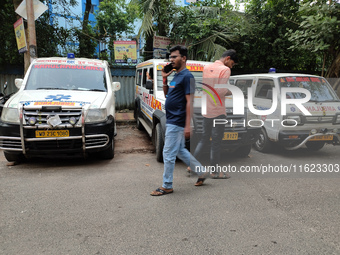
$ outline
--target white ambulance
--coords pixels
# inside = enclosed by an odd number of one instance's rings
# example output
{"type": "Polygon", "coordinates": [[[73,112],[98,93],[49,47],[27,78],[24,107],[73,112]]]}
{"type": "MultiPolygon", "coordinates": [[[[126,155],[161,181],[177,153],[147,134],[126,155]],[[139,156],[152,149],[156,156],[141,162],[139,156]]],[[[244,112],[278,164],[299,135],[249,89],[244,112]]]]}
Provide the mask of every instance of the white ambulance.
{"type": "Polygon", "coordinates": [[[112,159],[114,155],[114,138],[116,134],[115,111],[115,91],[120,90],[120,82],[113,82],[109,66],[106,61],[81,58],[75,58],[73,54],[68,54],[68,58],[38,58],[33,61],[23,79],[16,79],[15,83],[19,90],[4,105],[1,116],[0,125],[0,147],[8,161],[18,161],[30,157],[47,157],[64,156],[73,157],[77,155],[86,156],[90,154],[96,154],[103,159],[112,159]]]}
{"type": "MultiPolygon", "coordinates": [[[[136,90],[135,93],[135,117],[138,129],[145,129],[151,137],[156,149],[156,157],[159,162],[163,161],[162,153],[164,144],[165,126],[166,121],[165,112],[165,99],[163,91],[163,83],[161,71],[164,66],[170,63],[166,60],[158,59],[152,59],[137,65],[135,83],[136,90]]],[[[223,149],[233,151],[239,156],[248,156],[251,149],[251,145],[257,140],[260,130],[258,127],[239,126],[231,126],[225,125],[224,142],[222,143],[223,149]]],[[[202,84],[202,79],[203,67],[211,62],[188,60],[186,68],[194,75],[196,86],[192,124],[193,128],[193,133],[190,140],[190,147],[193,148],[200,138],[203,132],[202,122],[203,118],[201,112],[202,84]]],[[[246,108],[245,114],[233,115],[232,106],[232,97],[226,97],[226,107],[227,119],[230,123],[231,118],[236,122],[246,122],[248,118],[248,112],[246,108]]],[[[167,78],[169,83],[173,78],[174,72],[167,78]]]]}
{"type": "Polygon", "coordinates": [[[256,74],[233,76],[229,79],[229,83],[241,89],[249,105],[249,109],[259,116],[260,121],[253,121],[252,125],[257,125],[261,126],[261,133],[259,138],[254,145],[257,150],[263,152],[270,152],[273,144],[279,144],[290,150],[294,150],[305,146],[311,150],[319,150],[327,143],[335,145],[340,145],[340,101],[335,92],[324,77],[303,74],[285,73],[268,73],[266,74],[256,74]]]}

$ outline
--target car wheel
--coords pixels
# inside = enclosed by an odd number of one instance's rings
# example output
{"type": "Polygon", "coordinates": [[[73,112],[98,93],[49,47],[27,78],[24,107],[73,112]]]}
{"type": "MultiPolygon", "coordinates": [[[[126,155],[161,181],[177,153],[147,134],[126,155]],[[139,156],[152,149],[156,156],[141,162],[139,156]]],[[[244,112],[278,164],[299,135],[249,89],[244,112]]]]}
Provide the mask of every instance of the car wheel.
{"type": "Polygon", "coordinates": [[[265,152],[269,152],[272,147],[272,143],[269,139],[265,130],[262,127],[258,140],[255,142],[254,147],[257,151],[265,153],[265,152]]]}
{"type": "Polygon", "coordinates": [[[16,153],[5,151],[4,150],[4,155],[7,161],[12,162],[17,162],[17,163],[25,161],[26,158],[25,157],[22,153],[16,153]]]}
{"type": "Polygon", "coordinates": [[[250,143],[249,145],[245,145],[240,147],[234,152],[235,156],[240,157],[248,157],[249,154],[251,150],[252,145],[250,143]]]}
{"type": "Polygon", "coordinates": [[[109,160],[114,158],[114,148],[115,144],[114,139],[113,137],[110,143],[110,146],[104,151],[100,152],[99,155],[100,155],[102,159],[106,159],[109,160]]]}
{"type": "Polygon", "coordinates": [[[139,119],[141,116],[141,111],[139,107],[137,105],[135,108],[134,116],[136,121],[136,125],[138,130],[143,130],[144,128],[142,124],[139,119]]]}
{"type": "Polygon", "coordinates": [[[313,151],[317,151],[323,148],[325,144],[325,142],[308,142],[305,144],[308,150],[313,151]]]}
{"type": "Polygon", "coordinates": [[[155,142],[156,154],[156,158],[158,162],[163,162],[163,151],[164,143],[163,139],[162,132],[161,124],[159,122],[156,126],[155,132],[155,142]]]}

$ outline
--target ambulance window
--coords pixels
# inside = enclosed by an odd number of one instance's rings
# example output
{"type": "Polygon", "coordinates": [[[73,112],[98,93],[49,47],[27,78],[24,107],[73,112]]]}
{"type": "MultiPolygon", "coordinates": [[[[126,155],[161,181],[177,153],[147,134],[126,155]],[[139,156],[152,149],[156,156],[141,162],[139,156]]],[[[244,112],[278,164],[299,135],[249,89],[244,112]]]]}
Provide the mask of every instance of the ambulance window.
{"type": "Polygon", "coordinates": [[[252,83],[253,80],[251,79],[239,79],[237,80],[235,85],[242,90],[243,93],[246,97],[247,95],[248,87],[251,87],[252,83]]]}
{"type": "Polygon", "coordinates": [[[145,67],[143,70],[143,79],[142,86],[145,87],[146,87],[147,75],[146,76],[147,70],[145,67]]]}
{"type": "Polygon", "coordinates": [[[137,70],[136,81],[136,85],[140,86],[141,85],[142,75],[142,70],[140,69],[141,70],[137,70]]]}
{"type": "Polygon", "coordinates": [[[266,99],[267,97],[268,91],[272,91],[274,84],[273,80],[269,79],[259,79],[258,83],[256,88],[255,97],[262,98],[266,99]]]}

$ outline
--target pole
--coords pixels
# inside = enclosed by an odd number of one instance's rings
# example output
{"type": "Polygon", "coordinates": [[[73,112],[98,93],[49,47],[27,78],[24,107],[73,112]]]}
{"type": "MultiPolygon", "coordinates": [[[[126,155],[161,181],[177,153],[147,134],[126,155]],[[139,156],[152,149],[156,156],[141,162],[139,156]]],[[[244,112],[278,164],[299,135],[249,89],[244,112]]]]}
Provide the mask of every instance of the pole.
{"type": "Polygon", "coordinates": [[[27,19],[29,38],[29,48],[30,58],[30,62],[32,62],[34,58],[37,58],[37,52],[36,37],[35,22],[34,15],[33,0],[26,0],[27,19]]]}

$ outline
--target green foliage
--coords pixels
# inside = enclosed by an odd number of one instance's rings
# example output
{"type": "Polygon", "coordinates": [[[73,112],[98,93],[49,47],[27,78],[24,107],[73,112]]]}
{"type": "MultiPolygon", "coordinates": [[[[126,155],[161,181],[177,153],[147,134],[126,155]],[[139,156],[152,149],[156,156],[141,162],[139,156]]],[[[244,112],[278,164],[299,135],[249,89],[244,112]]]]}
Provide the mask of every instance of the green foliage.
{"type": "Polygon", "coordinates": [[[328,4],[323,1],[318,1],[316,2],[307,2],[301,5],[299,9],[299,13],[302,17],[298,20],[299,24],[298,28],[295,30],[290,29],[287,33],[288,38],[293,44],[289,49],[304,49],[319,55],[319,56],[323,56],[322,74],[325,68],[327,70],[326,77],[340,77],[340,6],[338,3],[328,4]]]}
{"type": "Polygon", "coordinates": [[[178,8],[177,14],[174,18],[173,28],[170,35],[173,42],[180,42],[185,41],[185,44],[189,47],[190,59],[212,61],[220,58],[223,52],[228,48],[232,48],[232,45],[237,42],[239,38],[249,26],[249,25],[242,14],[232,10],[233,6],[228,1],[222,0],[216,1],[207,0],[203,1],[200,1],[193,5],[178,8]]]}
{"type": "Polygon", "coordinates": [[[169,36],[170,28],[172,21],[177,9],[175,5],[175,0],[131,0],[129,5],[137,6],[137,13],[138,17],[142,19],[142,24],[138,34],[138,38],[143,35],[145,39],[144,54],[145,60],[152,58],[153,41],[152,39],[154,34],[161,36],[169,36]]]}
{"type": "MultiPolygon", "coordinates": [[[[13,24],[17,21],[18,17],[15,12],[14,6],[12,0],[4,0],[0,2],[0,22],[2,26],[0,32],[0,37],[4,39],[2,40],[3,44],[0,48],[0,65],[23,65],[24,60],[23,55],[18,53],[17,45],[14,30],[13,24]]],[[[72,37],[72,31],[59,27],[55,21],[51,26],[49,21],[50,17],[48,11],[46,11],[35,21],[36,30],[37,52],[39,57],[49,57],[58,55],[58,46],[65,45],[66,39],[72,37]]],[[[61,3],[61,13],[63,9],[67,16],[69,6],[75,4],[75,0],[63,0],[61,3]]],[[[28,25],[24,19],[24,21],[25,27],[28,25]]],[[[28,45],[28,38],[26,38],[27,43],[28,45]]]]}
{"type": "Polygon", "coordinates": [[[97,22],[96,27],[99,33],[98,37],[104,40],[109,37],[109,49],[113,51],[113,42],[118,38],[124,34],[128,34],[134,31],[132,25],[137,16],[137,7],[133,5],[127,5],[124,0],[105,0],[99,4],[99,11],[95,14],[97,22]]]}

